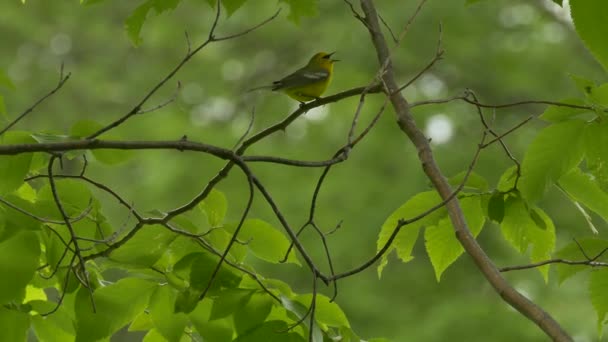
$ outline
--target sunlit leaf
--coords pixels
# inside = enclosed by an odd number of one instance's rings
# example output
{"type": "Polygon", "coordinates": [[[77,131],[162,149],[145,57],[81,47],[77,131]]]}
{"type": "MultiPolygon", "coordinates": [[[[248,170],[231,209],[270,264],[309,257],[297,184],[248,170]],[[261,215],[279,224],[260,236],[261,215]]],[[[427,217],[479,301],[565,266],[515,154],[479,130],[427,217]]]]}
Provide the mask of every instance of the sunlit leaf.
{"type": "MultiPolygon", "coordinates": [[[[334,302],[330,302],[330,298],[321,294],[317,294],[315,305],[316,312],[315,313],[315,317],[318,323],[324,325],[334,327],[342,327],[340,326],[350,327],[350,324],[346,316],[338,304],[334,302]]],[[[312,298],[312,294],[306,294],[295,297],[297,301],[306,306],[310,305],[312,298]]]]}
{"type": "MultiPolygon", "coordinates": [[[[539,208],[535,207],[528,209],[522,199],[518,197],[509,197],[505,202],[505,215],[501,225],[501,230],[507,242],[521,253],[525,253],[531,245],[530,258],[532,262],[536,262],[551,258],[549,257],[555,247],[555,229],[552,220],[539,208]]],[[[538,268],[546,282],[548,278],[548,266],[543,266],[538,268]]]]}
{"type": "MultiPolygon", "coordinates": [[[[377,241],[377,251],[380,251],[386,245],[401,219],[410,219],[422,214],[434,206],[440,204],[441,200],[438,194],[434,191],[430,191],[417,194],[411,198],[404,204],[393,212],[386,220],[383,225],[377,241]]],[[[439,219],[446,215],[446,211],[443,206],[421,219],[401,228],[390,246],[382,258],[381,263],[378,267],[378,275],[380,276],[383,268],[386,264],[388,254],[395,249],[399,257],[403,262],[407,262],[413,259],[411,253],[418,236],[420,227],[434,225],[439,219]]]]}
{"type": "Polygon", "coordinates": [[[304,339],[299,335],[293,332],[288,331],[287,323],[282,321],[268,321],[250,330],[236,338],[233,342],[258,342],[262,341],[267,342],[304,342],[304,339]]]}
{"type": "MultiPolygon", "coordinates": [[[[474,172],[471,172],[469,175],[465,184],[465,188],[471,188],[476,189],[482,191],[486,191],[488,188],[488,183],[485,178],[474,172]]],[[[448,181],[452,186],[456,187],[460,186],[463,181],[468,171],[463,171],[448,179],[448,181]]]]}
{"type": "Polygon", "coordinates": [[[585,126],[585,122],[578,120],[571,120],[554,124],[541,130],[528,148],[524,157],[521,168],[521,178],[519,182],[518,187],[522,195],[527,201],[532,203],[542,198],[546,190],[563,175],[570,171],[579,164],[584,154],[583,135],[585,126]]]}
{"type": "MultiPolygon", "coordinates": [[[[32,153],[23,153],[12,156],[0,156],[0,194],[5,194],[13,191],[20,187],[23,182],[23,180],[29,170],[32,157],[32,153]]],[[[4,145],[30,143],[36,143],[35,141],[28,132],[13,131],[9,131],[0,136],[0,144],[4,145]]]]}
{"type": "MultiPolygon", "coordinates": [[[[463,247],[457,239],[453,226],[449,218],[447,216],[438,221],[436,225],[430,226],[425,229],[425,243],[426,249],[434,269],[437,281],[440,281],[442,273],[453,263],[455,262],[464,251],[463,247]]],[[[478,235],[482,228],[485,221],[485,217],[481,205],[481,201],[479,197],[466,197],[460,200],[461,207],[466,219],[469,229],[475,238],[478,235]]]]}
{"type": "Polygon", "coordinates": [[[110,254],[110,258],[115,261],[122,263],[147,267],[154,265],[166,251],[169,245],[177,238],[177,234],[170,231],[164,227],[159,225],[146,225],[141,228],[132,238],[119,248],[115,250],[110,254]]]}
{"type": "Polygon", "coordinates": [[[583,173],[578,167],[560,178],[559,183],[562,187],[575,201],[579,202],[595,212],[602,217],[608,223],[608,194],[601,190],[598,184],[595,180],[592,175],[583,173]]]}
{"type": "Polygon", "coordinates": [[[26,341],[27,332],[30,322],[29,314],[13,310],[9,310],[5,308],[0,306],[0,328],[2,332],[2,340],[7,341],[26,341]]]}
{"type": "Polygon", "coordinates": [[[211,301],[208,299],[203,299],[189,315],[191,322],[200,335],[207,341],[222,342],[228,342],[232,341],[233,329],[230,318],[210,320],[211,308],[211,301]]]}
{"type": "MultiPolygon", "coordinates": [[[[290,245],[290,241],[284,235],[271,225],[264,221],[259,219],[250,219],[245,221],[237,238],[241,241],[247,242],[248,250],[257,257],[265,261],[272,263],[279,263],[284,257],[290,245]]],[[[296,253],[291,252],[286,262],[300,264],[296,257],[296,253]]],[[[234,223],[226,227],[229,231],[233,231],[236,227],[234,223]]]]}
{"type": "Polygon", "coordinates": [[[589,280],[589,289],[591,302],[598,316],[598,331],[601,333],[604,320],[608,311],[608,291],[605,290],[608,288],[608,269],[604,268],[600,268],[592,270],[590,279],[589,280]]]}
{"type": "MultiPolygon", "coordinates": [[[[556,257],[571,261],[587,261],[585,254],[590,258],[594,258],[608,247],[608,240],[591,238],[577,240],[578,244],[576,242],[572,242],[557,252],[556,253],[556,257]]],[[[556,267],[558,274],[558,281],[561,283],[579,272],[589,270],[589,266],[585,265],[579,265],[557,264],[556,267]]],[[[597,261],[607,261],[608,255],[598,259],[597,261]]]]}
{"type": "Polygon", "coordinates": [[[586,164],[588,170],[595,178],[595,180],[603,191],[608,191],[608,148],[605,147],[608,146],[608,121],[604,121],[600,122],[593,122],[588,124],[585,130],[584,141],[586,164]]]}
{"type": "Polygon", "coordinates": [[[246,304],[250,299],[254,292],[253,290],[236,288],[234,289],[228,289],[221,291],[213,302],[213,303],[209,319],[212,320],[223,318],[230,315],[235,311],[246,304]]]}
{"type": "MultiPolygon", "coordinates": [[[[531,262],[538,262],[550,259],[551,255],[555,248],[555,243],[556,239],[555,232],[555,227],[550,217],[541,209],[536,207],[530,209],[530,215],[532,219],[536,224],[537,229],[532,229],[527,232],[531,245],[530,258],[531,262]]],[[[545,282],[548,282],[549,270],[549,265],[547,265],[536,268],[541,274],[545,282]]]]}
{"type": "Polygon", "coordinates": [[[256,326],[262,324],[268,316],[273,306],[273,299],[267,293],[258,292],[251,295],[250,299],[242,306],[235,311],[233,318],[235,329],[238,334],[242,334],[256,326]]]}
{"type": "Polygon", "coordinates": [[[608,35],[608,25],[606,25],[606,17],[608,14],[608,2],[601,0],[570,0],[569,4],[574,25],[579,36],[586,46],[605,69],[608,70],[608,47],[605,40],[608,35]]]}
{"type": "MultiPolygon", "coordinates": [[[[566,106],[550,105],[547,108],[539,117],[540,118],[546,121],[553,122],[558,122],[566,120],[579,115],[585,113],[589,112],[589,109],[574,108],[566,106]]],[[[573,98],[571,99],[564,99],[557,102],[580,106],[588,105],[581,99],[573,98]]]]}
{"type": "Polygon", "coordinates": [[[0,279],[5,279],[5,281],[0,281],[0,303],[6,303],[9,301],[21,298],[25,295],[25,288],[32,278],[39,264],[40,250],[40,244],[36,233],[29,231],[20,231],[0,242],[0,279]]]}
{"type": "Polygon", "coordinates": [[[177,297],[177,293],[176,290],[168,286],[158,286],[150,298],[149,309],[150,315],[155,326],[159,333],[169,342],[179,342],[184,332],[188,319],[184,313],[175,313],[174,311],[175,301],[177,297]]]}
{"type": "Polygon", "coordinates": [[[228,207],[228,203],[225,195],[221,192],[213,188],[211,191],[205,199],[205,200],[200,203],[199,206],[206,215],[208,222],[211,227],[217,227],[221,225],[225,217],[228,207]]]}
{"type": "Polygon", "coordinates": [[[91,298],[88,290],[81,288],[77,294],[75,309],[76,315],[76,322],[77,342],[90,341],[94,341],[105,338],[110,336],[131,321],[146,308],[150,297],[157,285],[153,282],[136,278],[126,278],[115,283],[98,289],[93,293],[93,300],[95,304],[95,312],[91,304],[91,298]]]}

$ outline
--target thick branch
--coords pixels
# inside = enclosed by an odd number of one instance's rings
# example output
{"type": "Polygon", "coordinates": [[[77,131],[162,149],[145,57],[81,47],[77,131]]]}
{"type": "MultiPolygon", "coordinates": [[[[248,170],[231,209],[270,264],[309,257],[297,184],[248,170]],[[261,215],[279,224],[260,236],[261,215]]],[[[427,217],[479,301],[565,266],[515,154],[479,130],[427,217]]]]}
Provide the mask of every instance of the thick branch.
{"type": "MultiPolygon", "coordinates": [[[[442,198],[446,199],[452,194],[452,190],[435,161],[428,140],[417,126],[410,112],[408,103],[401,93],[397,91],[399,87],[396,83],[388,48],[380,27],[376,10],[372,0],[361,0],[361,5],[380,65],[386,65],[385,72],[382,78],[397,116],[398,124],[401,129],[410,139],[416,147],[424,171],[439,193],[442,198]]],[[[534,322],[549,336],[557,341],[572,341],[572,339],[552,317],[509,285],[492,262],[479,245],[471,233],[469,229],[457,199],[453,199],[446,204],[447,209],[458,239],[466,251],[473,259],[475,263],[482,273],[504,300],[534,322]]]]}

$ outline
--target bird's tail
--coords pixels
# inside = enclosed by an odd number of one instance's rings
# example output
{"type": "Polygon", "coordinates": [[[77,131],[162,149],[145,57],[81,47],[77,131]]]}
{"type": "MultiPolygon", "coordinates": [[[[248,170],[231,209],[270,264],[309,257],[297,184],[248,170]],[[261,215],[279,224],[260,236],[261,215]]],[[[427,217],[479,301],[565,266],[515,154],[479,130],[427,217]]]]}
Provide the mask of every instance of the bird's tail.
{"type": "Polygon", "coordinates": [[[247,90],[246,92],[251,92],[264,89],[270,89],[274,88],[274,85],[265,85],[263,86],[255,87],[247,90]]]}

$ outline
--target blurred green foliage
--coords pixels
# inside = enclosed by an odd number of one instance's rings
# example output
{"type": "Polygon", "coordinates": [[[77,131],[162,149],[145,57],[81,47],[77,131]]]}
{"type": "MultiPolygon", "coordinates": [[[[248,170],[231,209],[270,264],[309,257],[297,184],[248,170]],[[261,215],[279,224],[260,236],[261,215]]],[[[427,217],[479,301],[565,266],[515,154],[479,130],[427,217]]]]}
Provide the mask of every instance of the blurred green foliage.
{"type": "MultiPolygon", "coordinates": [[[[80,120],[93,120],[106,125],[130,110],[187,53],[186,31],[193,46],[206,38],[215,13],[205,1],[182,1],[170,13],[156,7],[157,16],[149,16],[140,30],[125,30],[138,7],[154,1],[138,3],[112,0],[90,1],[87,7],[74,2],[29,1],[24,5],[16,0],[0,4],[1,70],[6,70],[7,79],[0,74],[0,85],[14,84],[14,89],[2,88],[8,117],[13,118],[56,84],[61,63],[73,76],[63,89],[16,127],[42,133],[69,134],[80,120]],[[129,37],[140,45],[134,48],[129,37]]],[[[369,83],[379,66],[366,29],[354,19],[344,1],[320,1],[312,16],[296,14],[297,1],[247,1],[237,10],[222,14],[217,35],[236,33],[270,16],[279,7],[286,7],[279,18],[261,29],[237,39],[211,44],[199,53],[148,104],[149,108],[172,96],[181,82],[177,103],[134,118],[114,132],[118,139],[176,139],[184,137],[230,148],[244,132],[255,110],[254,132],[287,116],[298,104],[281,94],[245,91],[251,87],[266,84],[302,65],[315,51],[337,51],[336,76],[327,94],[369,83]],[[297,17],[298,25],[287,19],[297,17]]],[[[428,1],[394,55],[399,79],[404,82],[420,71],[435,53],[440,22],[446,57],[405,92],[410,102],[457,95],[469,87],[486,103],[502,103],[526,99],[560,100],[577,93],[567,74],[581,75],[599,82],[605,75],[577,37],[564,11],[550,0],[522,1],[497,0],[465,5],[465,1],[428,1]]],[[[536,326],[504,304],[466,256],[459,259],[437,282],[420,238],[411,251],[414,260],[406,264],[389,262],[379,280],[375,268],[340,282],[338,301],[356,332],[362,337],[383,336],[396,341],[536,341],[544,338],[536,326]]],[[[333,168],[320,194],[316,215],[321,228],[329,231],[342,221],[341,228],[328,238],[337,272],[355,267],[373,255],[376,241],[384,220],[414,194],[431,188],[418,163],[415,150],[396,126],[392,111],[388,110],[368,138],[353,150],[348,161],[333,168]]],[[[114,168],[96,162],[87,170],[90,177],[115,188],[141,211],[166,210],[181,205],[197,194],[223,163],[218,160],[189,153],[153,151],[138,153],[114,168]]],[[[250,153],[310,160],[328,159],[344,142],[359,98],[352,98],[308,112],[284,132],[253,146],[250,153]]],[[[586,286],[579,275],[557,287],[556,281],[545,284],[538,271],[530,270],[506,274],[513,285],[555,316],[571,334],[583,341],[596,339],[597,329],[586,286]]],[[[443,140],[434,137],[434,156],[448,177],[467,169],[483,129],[474,108],[456,101],[448,104],[418,107],[414,111],[418,124],[428,130],[439,122],[452,133],[443,140]]],[[[306,222],[311,195],[320,170],[271,165],[254,165],[254,171],[266,185],[294,227],[306,222]]],[[[590,233],[583,217],[561,192],[552,189],[539,204],[555,221],[558,249],[590,233]]],[[[477,239],[499,266],[528,262],[504,241],[496,224],[489,222],[477,239]]],[[[218,187],[228,198],[227,216],[236,221],[246,202],[244,177],[235,172],[218,187]]],[[[378,10],[392,30],[398,33],[418,4],[413,1],[377,1],[378,10]]],[[[259,263],[258,271],[285,279],[297,292],[310,292],[310,275],[295,265],[279,266],[259,263]]],[[[494,184],[511,162],[496,145],[482,153],[475,171],[494,184]]],[[[532,105],[496,110],[492,127],[503,132],[530,115],[542,114],[543,106],[532,105]]],[[[536,119],[505,139],[519,160],[526,147],[544,123],[536,119]]],[[[112,225],[121,225],[127,213],[108,196],[97,194],[112,225]]],[[[368,95],[360,121],[368,123],[381,105],[381,95],[368,95]]],[[[251,214],[279,226],[265,201],[256,198],[251,214]]],[[[317,260],[323,260],[325,254],[316,236],[306,231],[302,240],[317,260]]],[[[77,160],[64,166],[77,172],[81,166],[77,160]]],[[[127,342],[131,334],[114,339],[127,342]]],[[[601,222],[597,228],[603,233],[607,227],[601,222]]],[[[548,277],[555,280],[557,275],[553,270],[548,277]]]]}

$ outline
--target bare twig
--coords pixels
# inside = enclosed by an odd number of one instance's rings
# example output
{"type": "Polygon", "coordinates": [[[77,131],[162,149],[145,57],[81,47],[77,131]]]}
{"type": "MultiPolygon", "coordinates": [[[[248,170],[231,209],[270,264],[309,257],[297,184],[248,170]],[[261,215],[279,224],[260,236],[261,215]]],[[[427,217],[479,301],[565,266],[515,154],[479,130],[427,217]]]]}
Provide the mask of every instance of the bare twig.
{"type": "Polygon", "coordinates": [[[50,91],[38,100],[32,105],[24,111],[6,126],[0,130],[0,136],[10,129],[25,117],[33,111],[33,110],[47,99],[53,95],[60,89],[62,88],[65,83],[70,79],[71,73],[68,73],[64,78],[63,73],[63,64],[61,65],[60,78],[58,84],[50,91]]]}
{"type": "Polygon", "coordinates": [[[104,133],[120,125],[136,114],[141,113],[141,109],[144,104],[166,83],[196,54],[210,43],[235,38],[246,34],[268,23],[278,16],[280,10],[275,13],[274,15],[254,26],[239,33],[234,34],[219,38],[215,38],[215,30],[218,24],[220,15],[221,7],[219,0],[218,0],[216,6],[216,13],[207,40],[206,40],[195,48],[191,49],[189,37],[186,34],[188,45],[188,52],[178,64],[160,81],[128,112],[120,118],[87,137],[87,139],[93,139],[98,137],[104,133]]]}
{"type": "MultiPolygon", "coordinates": [[[[52,195],[58,209],[67,227],[71,237],[71,242],[74,246],[74,254],[79,261],[78,268],[84,277],[84,281],[83,285],[88,289],[93,309],[95,312],[95,303],[93,297],[93,290],[90,284],[87,271],[86,270],[85,261],[81,253],[78,242],[76,233],[59,197],[53,175],[53,167],[54,161],[58,158],[55,156],[51,156],[47,168],[49,183],[52,195]]],[[[78,278],[78,272],[76,271],[74,273],[78,278]]]]}

